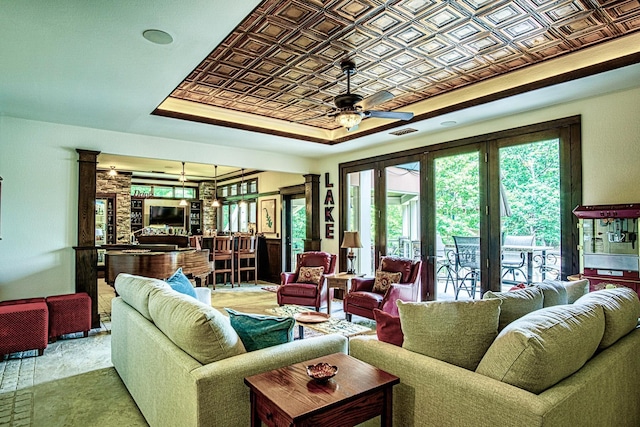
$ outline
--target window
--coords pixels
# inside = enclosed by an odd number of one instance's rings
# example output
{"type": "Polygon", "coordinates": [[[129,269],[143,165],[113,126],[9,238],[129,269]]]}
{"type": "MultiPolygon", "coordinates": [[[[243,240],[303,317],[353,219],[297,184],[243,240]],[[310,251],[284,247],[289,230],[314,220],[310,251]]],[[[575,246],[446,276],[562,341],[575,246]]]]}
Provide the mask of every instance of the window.
{"type": "MultiPolygon", "coordinates": [[[[352,162],[340,165],[341,234],[347,230],[359,230],[363,244],[356,268],[362,273],[376,265],[380,255],[396,254],[422,260],[422,300],[440,298],[440,289],[454,286],[446,268],[449,259],[444,255],[454,247],[453,236],[479,238],[478,264],[474,273],[475,298],[488,290],[500,291],[505,277],[513,281],[537,280],[552,276],[565,280],[579,264],[577,225],[572,209],[581,203],[581,164],[580,117],[576,116],[434,145],[352,162]],[[521,273],[512,271],[514,263],[501,260],[507,250],[523,249],[523,245],[503,242],[507,236],[534,236],[533,244],[526,245],[528,251],[522,259],[525,263],[521,273]]],[[[341,271],[347,266],[341,256],[341,271]]]]}
{"type": "Polygon", "coordinates": [[[195,199],[198,197],[197,188],[193,187],[185,187],[183,196],[183,187],[180,185],[172,186],[164,185],[148,185],[132,184],[130,194],[135,197],[173,198],[178,199],[178,198],[195,199]]]}

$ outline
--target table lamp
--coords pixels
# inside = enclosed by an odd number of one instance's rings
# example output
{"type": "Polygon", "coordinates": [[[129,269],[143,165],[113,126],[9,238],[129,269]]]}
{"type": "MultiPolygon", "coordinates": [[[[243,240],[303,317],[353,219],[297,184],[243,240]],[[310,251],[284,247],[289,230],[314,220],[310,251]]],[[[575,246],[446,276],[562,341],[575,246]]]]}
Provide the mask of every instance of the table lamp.
{"type": "Polygon", "coordinates": [[[359,233],[358,231],[345,231],[344,234],[342,243],[340,248],[347,248],[348,250],[347,258],[349,263],[347,274],[355,274],[354,261],[356,257],[352,249],[353,248],[362,248],[362,244],[360,240],[359,233]]]}

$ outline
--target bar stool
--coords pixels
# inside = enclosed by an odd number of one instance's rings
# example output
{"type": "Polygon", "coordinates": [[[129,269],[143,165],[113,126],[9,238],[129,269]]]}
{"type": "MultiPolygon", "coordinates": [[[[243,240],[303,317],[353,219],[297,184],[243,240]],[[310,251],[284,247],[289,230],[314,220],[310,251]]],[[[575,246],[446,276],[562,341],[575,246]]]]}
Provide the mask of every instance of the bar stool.
{"type": "MultiPolygon", "coordinates": [[[[254,284],[257,284],[257,256],[256,239],[254,235],[238,235],[238,240],[236,254],[236,262],[237,280],[239,284],[241,283],[242,271],[253,271],[254,279],[254,284]],[[245,260],[244,266],[243,264],[243,260],[245,260]]],[[[247,282],[249,276],[247,272],[247,282]]]]}
{"type": "Polygon", "coordinates": [[[234,240],[233,236],[215,236],[213,243],[213,249],[210,254],[210,258],[212,271],[211,274],[212,276],[210,281],[215,289],[216,283],[216,273],[222,273],[224,282],[225,285],[227,282],[227,274],[230,274],[232,289],[234,285],[234,251],[233,246],[234,240]],[[222,265],[221,268],[216,268],[219,261],[222,265]]]}

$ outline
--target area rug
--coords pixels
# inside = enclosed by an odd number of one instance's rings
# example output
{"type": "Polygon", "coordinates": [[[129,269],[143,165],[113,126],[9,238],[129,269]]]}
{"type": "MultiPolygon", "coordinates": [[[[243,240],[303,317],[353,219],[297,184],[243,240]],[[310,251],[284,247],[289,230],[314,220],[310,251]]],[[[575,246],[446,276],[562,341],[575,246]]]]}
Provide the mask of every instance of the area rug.
{"type": "Polygon", "coordinates": [[[279,288],[279,286],[263,286],[262,289],[269,292],[274,292],[275,294],[279,288]]]}
{"type": "Polygon", "coordinates": [[[33,394],[33,411],[32,426],[90,426],[113,427],[129,426],[134,427],[148,425],[113,367],[110,367],[40,384],[21,392],[33,394]]]}
{"type": "MultiPolygon", "coordinates": [[[[368,319],[359,320],[355,322],[349,322],[345,320],[334,317],[330,317],[327,321],[316,323],[298,323],[298,325],[315,331],[324,334],[331,334],[336,333],[348,337],[358,335],[375,333],[375,322],[368,319]]],[[[304,307],[295,305],[284,305],[284,306],[268,309],[267,312],[277,316],[293,317],[298,313],[310,311],[308,307],[304,307]]]]}

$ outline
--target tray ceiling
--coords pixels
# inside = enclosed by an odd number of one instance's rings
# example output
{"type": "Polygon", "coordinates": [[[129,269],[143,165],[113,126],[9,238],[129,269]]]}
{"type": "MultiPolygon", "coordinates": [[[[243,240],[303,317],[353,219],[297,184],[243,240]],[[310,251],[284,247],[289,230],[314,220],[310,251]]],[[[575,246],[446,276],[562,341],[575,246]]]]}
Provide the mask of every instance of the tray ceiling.
{"type": "MultiPolygon", "coordinates": [[[[373,0],[287,1],[266,0],[239,24],[179,85],[168,97],[168,101],[184,101],[218,111],[237,112],[246,125],[248,118],[256,118],[251,130],[273,131],[264,119],[275,119],[298,127],[302,125],[326,131],[336,131],[339,127],[327,113],[333,110],[333,97],[346,92],[346,80],[340,69],[340,61],[346,58],[356,61],[358,71],[351,79],[351,91],[365,97],[382,90],[390,91],[395,98],[375,108],[381,110],[413,111],[415,103],[431,98],[635,32],[640,28],[640,2],[636,0],[613,1],[597,0],[556,1],[540,0],[490,1],[476,0],[442,1],[415,0],[382,2],[373,0]]],[[[162,111],[162,104],[155,113],[199,121],[197,114],[162,111]]],[[[380,121],[385,128],[406,124],[398,121],[393,125],[380,121]]],[[[279,134],[289,135],[285,127],[279,134]]],[[[290,136],[298,137],[292,130],[290,136]]]]}

